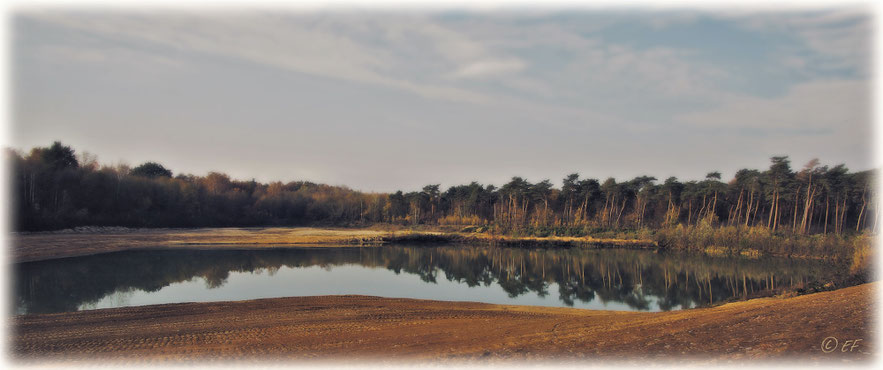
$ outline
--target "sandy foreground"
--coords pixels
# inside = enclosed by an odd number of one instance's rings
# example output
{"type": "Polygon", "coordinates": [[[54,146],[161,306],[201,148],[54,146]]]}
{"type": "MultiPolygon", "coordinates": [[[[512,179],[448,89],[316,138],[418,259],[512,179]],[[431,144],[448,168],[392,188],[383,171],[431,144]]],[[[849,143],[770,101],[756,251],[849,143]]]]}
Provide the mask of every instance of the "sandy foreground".
{"type": "Polygon", "coordinates": [[[508,361],[521,359],[563,361],[642,359],[646,358],[725,363],[745,359],[803,361],[863,362],[873,358],[876,345],[872,323],[874,295],[878,282],[838,290],[788,298],[762,298],[709,308],[659,313],[618,312],[355,296],[294,297],[231,302],[173,304],[96,310],[71,313],[17,316],[12,319],[11,356],[15,362],[42,360],[75,362],[111,359],[131,363],[162,361],[246,361],[367,360],[385,362],[440,360],[508,361]]]}

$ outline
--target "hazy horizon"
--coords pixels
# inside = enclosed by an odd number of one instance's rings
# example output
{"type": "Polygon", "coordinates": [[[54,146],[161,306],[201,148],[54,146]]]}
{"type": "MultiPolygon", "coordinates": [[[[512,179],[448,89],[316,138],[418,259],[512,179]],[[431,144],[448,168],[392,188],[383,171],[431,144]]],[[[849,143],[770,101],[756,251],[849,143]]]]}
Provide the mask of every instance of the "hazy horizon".
{"type": "Polygon", "coordinates": [[[318,182],[376,192],[407,191],[438,183],[444,187],[472,182],[500,185],[517,175],[534,182],[549,179],[558,186],[569,172],[592,178],[627,180],[639,175],[697,180],[716,170],[727,180],[740,168],[766,169],[773,155],[789,155],[794,169],[817,157],[823,165],[845,164],[855,172],[872,168],[871,65],[872,16],[868,10],[839,8],[774,12],[626,11],[573,10],[564,8],[532,11],[294,12],[83,11],[25,11],[12,14],[11,43],[11,136],[13,148],[25,150],[57,141],[97,155],[100,164],[158,162],[178,173],[224,172],[240,180],[318,182]]]}

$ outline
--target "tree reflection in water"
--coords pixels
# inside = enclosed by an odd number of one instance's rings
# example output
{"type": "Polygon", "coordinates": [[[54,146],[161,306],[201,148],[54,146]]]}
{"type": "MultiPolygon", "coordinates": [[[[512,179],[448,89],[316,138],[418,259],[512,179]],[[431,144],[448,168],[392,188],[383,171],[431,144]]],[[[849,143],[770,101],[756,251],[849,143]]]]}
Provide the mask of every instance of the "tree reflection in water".
{"type": "Polygon", "coordinates": [[[650,251],[615,249],[594,250],[582,249],[541,249],[497,248],[482,246],[450,245],[446,246],[391,246],[368,248],[349,247],[333,248],[296,248],[253,250],[161,250],[124,252],[19,264],[14,266],[15,304],[18,313],[42,313],[75,311],[112,294],[131,291],[155,292],[174,283],[188,281],[198,277],[204,279],[207,290],[223,286],[232,272],[268,273],[272,277],[280,268],[323,267],[358,265],[417,275],[425,283],[432,284],[444,279],[470,286],[498,286],[512,298],[532,292],[540,296],[550,296],[549,287],[557,286],[558,299],[565,305],[596,300],[623,303],[636,310],[689,308],[736,298],[743,299],[775,288],[799,288],[808,283],[832,279],[843,267],[824,262],[775,258],[756,259],[711,257],[700,255],[655,253],[650,251]]]}

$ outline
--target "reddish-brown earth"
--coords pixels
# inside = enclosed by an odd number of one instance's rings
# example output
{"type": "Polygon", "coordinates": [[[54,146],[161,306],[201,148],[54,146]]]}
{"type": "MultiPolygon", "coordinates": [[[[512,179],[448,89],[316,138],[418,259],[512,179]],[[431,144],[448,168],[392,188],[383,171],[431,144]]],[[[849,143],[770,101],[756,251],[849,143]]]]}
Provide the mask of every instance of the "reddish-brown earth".
{"type": "Polygon", "coordinates": [[[876,282],[829,292],[786,298],[763,298],[708,308],[658,313],[621,312],[353,296],[297,297],[231,302],[173,304],[13,317],[11,351],[14,360],[94,361],[110,359],[127,362],[166,360],[224,361],[235,360],[373,360],[378,361],[471,360],[490,361],[508,359],[554,360],[627,359],[679,360],[684,357],[705,362],[723,362],[760,359],[786,359],[790,361],[867,361],[876,353],[872,320],[876,282]],[[830,353],[823,352],[823,339],[836,338],[837,344],[830,353]],[[848,340],[860,340],[856,346],[844,345],[848,340]]]}

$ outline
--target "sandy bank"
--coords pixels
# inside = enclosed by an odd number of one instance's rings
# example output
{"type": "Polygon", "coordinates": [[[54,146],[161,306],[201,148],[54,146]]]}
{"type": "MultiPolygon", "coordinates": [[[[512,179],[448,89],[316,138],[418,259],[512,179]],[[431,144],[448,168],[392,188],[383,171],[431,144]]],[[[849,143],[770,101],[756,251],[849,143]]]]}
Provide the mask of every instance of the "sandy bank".
{"type": "Polygon", "coordinates": [[[675,359],[684,356],[711,362],[747,359],[792,358],[796,361],[858,361],[870,359],[875,344],[871,332],[873,295],[877,283],[791,298],[763,298],[710,308],[658,313],[599,311],[355,296],[298,297],[231,302],[171,304],[56,314],[19,316],[12,319],[11,351],[14,359],[90,360],[112,358],[127,361],[158,360],[259,359],[372,359],[382,361],[442,359],[464,360],[597,358],[612,359],[643,357],[675,359]],[[839,344],[829,353],[823,352],[822,342],[832,336],[839,344]],[[843,352],[845,340],[862,339],[851,350],[843,352]]]}
{"type": "Polygon", "coordinates": [[[577,245],[597,245],[625,247],[643,247],[652,246],[653,242],[636,240],[555,237],[545,238],[524,237],[520,238],[492,236],[485,234],[448,233],[426,231],[388,231],[368,229],[336,228],[331,229],[303,227],[280,228],[211,228],[189,229],[136,229],[87,232],[50,232],[13,234],[11,240],[13,262],[25,262],[146,248],[260,248],[306,246],[328,247],[361,245],[374,246],[397,242],[417,242],[421,241],[483,243],[493,242],[504,245],[572,246],[577,245]]]}

